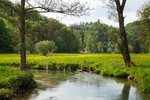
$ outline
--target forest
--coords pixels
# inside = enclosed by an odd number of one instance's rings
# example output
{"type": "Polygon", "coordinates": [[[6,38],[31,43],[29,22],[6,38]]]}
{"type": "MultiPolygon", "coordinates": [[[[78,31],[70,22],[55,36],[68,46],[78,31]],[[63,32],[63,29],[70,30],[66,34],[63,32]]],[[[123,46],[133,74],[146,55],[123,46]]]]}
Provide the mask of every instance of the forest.
{"type": "MultiPolygon", "coordinates": [[[[33,54],[37,53],[35,49],[35,45],[39,42],[45,40],[52,41],[55,43],[56,47],[54,51],[54,52],[59,53],[76,53],[83,52],[83,50],[87,53],[120,53],[120,45],[119,33],[119,29],[116,27],[110,26],[101,22],[102,21],[98,20],[95,22],[81,22],[80,24],[76,25],[76,24],[68,26],[59,22],[58,20],[46,17],[37,12],[30,12],[32,13],[27,13],[26,18],[26,49],[28,53],[33,54]]],[[[0,26],[1,30],[0,48],[1,46],[0,52],[3,53],[18,53],[19,51],[19,38],[18,17],[16,13],[12,11],[11,10],[10,8],[6,6],[1,4],[0,9],[0,26]]],[[[147,19],[149,11],[149,7],[144,7],[146,8],[141,9],[139,17],[141,19],[131,23],[130,23],[125,26],[127,34],[130,54],[131,53],[148,53],[150,50],[150,45],[149,26],[149,19],[147,19]]]]}

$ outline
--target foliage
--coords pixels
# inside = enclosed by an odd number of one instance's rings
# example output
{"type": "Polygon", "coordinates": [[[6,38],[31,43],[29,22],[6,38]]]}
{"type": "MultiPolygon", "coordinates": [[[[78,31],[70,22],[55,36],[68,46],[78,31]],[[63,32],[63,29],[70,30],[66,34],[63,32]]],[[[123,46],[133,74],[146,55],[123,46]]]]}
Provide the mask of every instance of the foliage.
{"type": "Polygon", "coordinates": [[[59,40],[56,39],[57,43],[56,41],[56,45],[60,46],[62,46],[58,48],[57,51],[58,52],[64,52],[69,53],[78,52],[79,48],[79,43],[77,38],[73,32],[72,32],[70,28],[64,27],[62,27],[58,34],[61,33],[60,36],[59,40]]]}
{"type": "Polygon", "coordinates": [[[127,24],[126,26],[126,30],[128,35],[127,34],[128,38],[128,41],[129,45],[133,47],[133,50],[130,52],[139,53],[150,52],[148,51],[149,49],[149,44],[148,46],[147,41],[149,41],[146,34],[144,30],[146,29],[142,26],[141,22],[142,23],[141,21],[135,21],[135,22],[127,24]]]}
{"type": "Polygon", "coordinates": [[[140,23],[142,28],[143,34],[141,34],[141,38],[143,38],[144,42],[143,42],[148,49],[149,52],[150,50],[150,1],[147,1],[145,5],[144,5],[142,9],[140,9],[138,13],[140,17],[141,23],[140,23]]]}
{"type": "MultiPolygon", "coordinates": [[[[86,52],[93,53],[111,53],[116,51],[115,49],[119,49],[114,47],[116,46],[114,45],[118,45],[118,29],[100,22],[100,20],[97,21],[92,23],[93,22],[87,23],[81,23],[79,27],[81,28],[79,29],[74,29],[76,34],[78,34],[80,43],[82,39],[81,33],[84,33],[84,41],[83,46],[79,46],[81,47],[80,50],[84,49],[88,51],[84,51],[86,52]]],[[[80,45],[82,45],[81,43],[80,45]]],[[[115,52],[117,53],[119,52],[115,52]]]]}
{"type": "Polygon", "coordinates": [[[0,66],[0,98],[7,98],[14,95],[19,94],[20,94],[26,90],[32,88],[35,84],[34,80],[33,79],[33,75],[31,73],[27,72],[23,72],[21,71],[17,68],[7,67],[9,66],[5,67],[7,66],[3,67],[5,66],[0,66]]]}
{"type": "MultiPolygon", "coordinates": [[[[83,51],[89,53],[120,53],[121,51],[121,47],[119,37],[119,32],[118,28],[106,25],[99,20],[95,22],[84,23],[84,22],[79,25],[71,25],[75,27],[72,29],[69,27],[65,25],[54,19],[48,18],[41,15],[37,12],[33,10],[33,11],[27,13],[26,16],[26,49],[31,53],[35,53],[35,49],[33,48],[37,42],[45,40],[54,41],[57,47],[55,51],[55,52],[70,53],[76,53],[80,51],[83,51]]],[[[148,15],[147,11],[148,7],[149,6],[146,6],[140,11],[142,15],[141,17],[141,21],[136,21],[132,23],[127,24],[126,29],[128,39],[129,47],[133,50],[130,50],[130,52],[137,53],[149,52],[149,30],[148,32],[149,27],[147,23],[146,18],[143,18],[144,14],[148,15]],[[146,9],[144,12],[144,8],[146,9]]],[[[19,44],[18,40],[19,40],[18,20],[18,15],[6,6],[2,5],[0,8],[1,19],[6,23],[2,26],[7,30],[8,35],[6,34],[7,39],[4,39],[8,41],[2,42],[4,45],[1,46],[1,48],[11,48],[8,50],[3,50],[3,52],[19,52],[19,44]]],[[[5,31],[1,32],[5,34],[5,31]]],[[[1,37],[0,37],[1,40],[3,38],[1,37]]]]}
{"type": "MultiPolygon", "coordinates": [[[[56,52],[78,52],[79,50],[78,38],[76,36],[72,31],[70,28],[65,25],[54,19],[45,17],[35,10],[31,10],[26,13],[26,49],[31,53],[35,53],[35,49],[33,49],[33,48],[37,42],[45,40],[53,41],[55,42],[57,47],[56,52]],[[65,37],[66,35],[67,37],[67,38],[65,37]]],[[[9,37],[9,39],[12,39],[11,45],[12,49],[11,52],[16,52],[18,53],[20,49],[19,48],[19,31],[18,22],[19,24],[18,17],[19,17],[16,11],[13,10],[19,9],[16,7],[20,7],[16,4],[10,3],[12,2],[8,0],[10,5],[8,6],[2,3],[1,2],[5,2],[3,0],[0,2],[0,15],[2,18],[2,19],[7,21],[11,23],[8,24],[11,25],[12,25],[12,29],[14,34],[10,34],[14,36],[13,37],[9,37]],[[15,9],[12,9],[13,7],[15,9]],[[10,8],[11,6],[12,8],[10,8]]],[[[70,3],[74,4],[80,8],[80,7],[84,7],[83,6],[87,8],[86,6],[86,5],[79,3],[75,2],[69,2],[70,5],[70,3]],[[75,4],[77,3],[77,5],[75,4]]],[[[8,45],[7,42],[5,46],[0,46],[3,48],[7,47],[10,43],[8,45]]],[[[55,1],[52,3],[59,3],[62,1],[56,2],[55,1]]],[[[85,13],[87,12],[83,12],[83,13],[80,11],[78,14],[80,13],[81,14],[85,13]]],[[[70,12],[70,14],[76,13],[77,14],[77,12],[70,12]]],[[[9,52],[11,51],[4,50],[2,51],[9,52]]],[[[4,26],[4,27],[9,25],[2,25],[4,26]]],[[[32,2],[27,1],[30,3],[32,2]]],[[[69,13],[70,9],[69,12],[67,9],[68,13],[69,13]]],[[[38,3],[38,1],[35,2],[38,3]]],[[[73,7],[73,6],[74,5],[70,6],[73,7]]],[[[44,3],[43,1],[42,3],[44,3]]],[[[28,7],[27,9],[29,9],[28,7]]],[[[73,10],[72,8],[71,10],[73,10]]],[[[79,10],[78,8],[77,10],[79,10]]],[[[0,38],[1,40],[1,36],[0,38]]]]}
{"type": "Polygon", "coordinates": [[[1,18],[0,19],[0,48],[1,46],[0,51],[1,53],[12,52],[13,52],[13,46],[12,48],[13,43],[12,36],[13,38],[13,33],[11,29],[12,28],[7,21],[1,18]]]}
{"type": "Polygon", "coordinates": [[[38,53],[41,53],[43,55],[47,55],[49,53],[53,53],[56,47],[55,48],[55,43],[52,41],[47,41],[49,40],[45,41],[41,41],[37,43],[36,43],[35,47],[38,53]]]}
{"type": "Polygon", "coordinates": [[[38,42],[41,41],[45,40],[54,41],[57,47],[56,50],[56,52],[78,52],[79,47],[78,46],[78,42],[77,38],[70,29],[66,26],[58,22],[59,21],[52,19],[44,18],[43,17],[42,22],[41,22],[37,24],[38,23],[31,23],[33,24],[31,27],[30,21],[26,21],[28,22],[28,28],[33,28],[31,29],[27,29],[28,33],[27,35],[27,39],[26,42],[27,40],[26,46],[27,44],[27,50],[28,50],[32,53],[34,53],[34,51],[32,47],[38,42]]]}

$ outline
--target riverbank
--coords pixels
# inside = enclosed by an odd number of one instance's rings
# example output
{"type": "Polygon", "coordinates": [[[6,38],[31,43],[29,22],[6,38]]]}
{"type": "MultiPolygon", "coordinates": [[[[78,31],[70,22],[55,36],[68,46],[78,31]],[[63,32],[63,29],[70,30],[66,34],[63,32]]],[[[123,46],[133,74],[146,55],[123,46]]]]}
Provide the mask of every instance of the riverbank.
{"type": "MultiPolygon", "coordinates": [[[[116,77],[121,78],[128,78],[133,81],[137,83],[138,86],[142,92],[146,93],[150,93],[150,54],[133,54],[131,55],[132,61],[137,65],[132,68],[125,68],[124,65],[122,58],[123,57],[119,54],[53,54],[52,56],[48,56],[32,55],[27,55],[27,64],[29,68],[36,69],[45,69],[54,70],[73,71],[88,71],[92,72],[106,76],[116,77]]],[[[0,65],[7,66],[5,65],[14,66],[19,66],[20,59],[18,54],[1,54],[0,57],[0,65]]]]}
{"type": "Polygon", "coordinates": [[[31,73],[27,72],[20,71],[19,68],[14,68],[6,66],[0,66],[0,99],[7,99],[12,97],[13,96],[20,94],[22,94],[27,91],[27,90],[32,88],[35,87],[35,83],[33,79],[33,75],[31,73]]]}

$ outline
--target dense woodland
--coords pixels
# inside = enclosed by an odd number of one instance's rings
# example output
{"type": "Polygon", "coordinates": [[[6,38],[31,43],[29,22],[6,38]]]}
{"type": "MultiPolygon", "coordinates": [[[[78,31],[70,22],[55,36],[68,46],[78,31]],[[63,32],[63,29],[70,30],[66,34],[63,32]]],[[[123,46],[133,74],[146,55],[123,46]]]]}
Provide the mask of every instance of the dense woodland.
{"type": "MultiPolygon", "coordinates": [[[[27,53],[37,53],[35,49],[35,45],[39,42],[45,40],[53,41],[55,43],[56,47],[54,51],[54,52],[69,53],[77,53],[81,52],[88,53],[120,53],[121,51],[119,33],[119,29],[115,27],[106,25],[99,20],[95,22],[86,23],[82,22],[78,25],[73,25],[67,26],[54,19],[43,16],[39,13],[35,11],[26,14],[26,45],[27,53]]],[[[145,8],[140,9],[138,13],[140,20],[126,25],[126,30],[128,39],[129,49],[131,53],[148,53],[150,50],[150,18],[149,20],[150,12],[150,7],[148,6],[143,7],[145,8]]],[[[19,28],[18,16],[11,8],[1,4],[0,7],[0,53],[18,53],[19,51],[19,28]]]]}

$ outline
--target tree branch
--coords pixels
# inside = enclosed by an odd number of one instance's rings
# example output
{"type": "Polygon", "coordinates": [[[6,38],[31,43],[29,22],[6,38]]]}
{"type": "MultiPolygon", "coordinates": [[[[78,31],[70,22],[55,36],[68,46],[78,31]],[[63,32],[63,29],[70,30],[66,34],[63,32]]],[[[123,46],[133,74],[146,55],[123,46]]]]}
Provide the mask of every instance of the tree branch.
{"type": "MultiPolygon", "coordinates": [[[[45,13],[49,12],[60,13],[68,15],[79,16],[86,15],[88,14],[87,11],[90,10],[88,6],[87,8],[87,3],[83,4],[82,5],[79,1],[75,1],[72,3],[68,3],[64,2],[61,0],[42,0],[41,2],[37,2],[37,6],[31,7],[26,9],[26,12],[33,11],[37,11],[41,13],[45,13]]],[[[29,3],[28,1],[28,5],[30,5],[29,3]]]]}
{"type": "Polygon", "coordinates": [[[115,1],[118,7],[119,5],[120,7],[120,0],[115,0],[115,1]]]}
{"type": "Polygon", "coordinates": [[[126,0],[123,0],[122,3],[121,8],[122,6],[122,9],[123,11],[126,3],[126,0]]]}
{"type": "Polygon", "coordinates": [[[121,8],[120,4],[120,0],[114,0],[116,4],[117,9],[120,13],[120,6],[121,8]]]}

